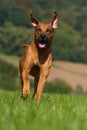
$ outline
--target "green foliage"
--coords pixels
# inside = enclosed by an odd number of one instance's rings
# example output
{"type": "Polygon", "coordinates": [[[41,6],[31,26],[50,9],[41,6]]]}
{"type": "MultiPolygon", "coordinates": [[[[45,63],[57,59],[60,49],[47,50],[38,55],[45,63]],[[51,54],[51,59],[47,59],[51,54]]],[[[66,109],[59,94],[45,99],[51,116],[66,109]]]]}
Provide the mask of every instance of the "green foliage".
{"type": "Polygon", "coordinates": [[[87,22],[83,24],[82,28],[82,32],[81,32],[83,37],[85,37],[86,39],[87,35],[87,22]]]}
{"type": "Polygon", "coordinates": [[[13,6],[10,8],[9,8],[5,6],[0,6],[0,25],[5,25],[3,24],[7,21],[11,22],[16,25],[19,26],[17,25],[22,26],[27,26],[28,27],[29,25],[28,20],[29,22],[28,18],[29,20],[28,16],[29,17],[27,14],[26,12],[26,14],[23,12],[17,7],[13,7],[13,6]]]}
{"type": "Polygon", "coordinates": [[[6,15],[7,17],[7,9],[4,7],[0,7],[0,25],[3,25],[7,18],[6,15]]]}
{"type": "Polygon", "coordinates": [[[8,63],[3,60],[0,59],[0,89],[9,90],[18,90],[19,88],[18,72],[17,68],[12,65],[8,63]]]}
{"type": "Polygon", "coordinates": [[[69,1],[59,0],[52,0],[50,3],[50,0],[47,1],[45,5],[44,2],[44,0],[34,0],[34,2],[32,1],[24,0],[26,1],[14,0],[5,0],[5,2],[2,1],[4,0],[1,0],[0,5],[0,25],[3,25],[5,21],[9,21],[15,24],[16,25],[25,26],[29,26],[28,24],[29,14],[31,9],[35,10],[35,13],[37,10],[38,17],[42,19],[46,19],[45,18],[49,19],[48,17],[54,10],[58,10],[58,12],[60,20],[61,20],[66,23],[78,30],[80,31],[82,29],[82,25],[86,22],[87,22],[87,1],[85,0],[76,1],[74,0],[69,1]]]}
{"type": "Polygon", "coordinates": [[[78,43],[75,47],[75,49],[74,47],[72,51],[74,52],[73,55],[75,58],[75,60],[74,61],[87,63],[87,38],[83,38],[85,39],[80,39],[78,43]]]}
{"type": "Polygon", "coordinates": [[[58,80],[52,83],[47,83],[46,85],[45,92],[51,93],[55,93],[68,94],[72,92],[72,90],[71,86],[62,80],[58,80]]]}
{"type": "Polygon", "coordinates": [[[33,35],[32,36],[32,32],[31,29],[23,28],[14,26],[12,23],[6,22],[4,26],[5,27],[0,27],[0,51],[3,53],[18,55],[20,55],[23,50],[23,47],[20,46],[20,44],[25,43],[27,42],[28,44],[31,40],[33,35]]]}
{"type": "Polygon", "coordinates": [[[77,93],[82,94],[83,90],[83,89],[81,85],[77,85],[76,90],[77,93]]]}
{"type": "Polygon", "coordinates": [[[56,31],[53,42],[53,59],[56,60],[56,59],[65,60],[78,62],[82,62],[87,63],[87,39],[86,37],[82,38],[82,36],[76,31],[69,26],[65,24],[60,22],[59,25],[58,29],[56,31]]]}
{"type": "Polygon", "coordinates": [[[41,130],[86,130],[87,128],[87,96],[75,95],[63,95],[57,94],[59,95],[53,94],[43,94],[41,101],[39,104],[34,103],[31,97],[30,97],[26,100],[21,99],[20,96],[20,92],[16,92],[0,91],[0,130],[41,130]]]}
{"type": "Polygon", "coordinates": [[[57,28],[56,33],[54,37],[53,46],[53,53],[54,59],[69,60],[75,61],[76,60],[74,59],[79,57],[76,57],[74,50],[76,47],[77,46],[79,46],[79,43],[78,45],[80,38],[80,37],[79,33],[74,30],[69,26],[65,24],[60,22],[59,25],[58,30],[57,28]],[[74,56],[75,54],[75,57],[74,56]]]}

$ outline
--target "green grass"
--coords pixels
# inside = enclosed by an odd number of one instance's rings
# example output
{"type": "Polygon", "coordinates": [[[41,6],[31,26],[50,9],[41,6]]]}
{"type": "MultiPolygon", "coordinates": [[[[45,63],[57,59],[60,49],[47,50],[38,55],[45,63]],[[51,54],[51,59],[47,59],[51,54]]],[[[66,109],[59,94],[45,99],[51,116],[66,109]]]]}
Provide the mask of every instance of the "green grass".
{"type": "Polygon", "coordinates": [[[26,100],[21,99],[20,97],[20,93],[19,91],[15,92],[3,91],[2,89],[0,92],[0,130],[87,130],[87,97],[85,94],[84,96],[78,95],[68,95],[52,94],[48,94],[44,93],[42,97],[41,102],[38,104],[34,103],[31,97],[26,100]]]}

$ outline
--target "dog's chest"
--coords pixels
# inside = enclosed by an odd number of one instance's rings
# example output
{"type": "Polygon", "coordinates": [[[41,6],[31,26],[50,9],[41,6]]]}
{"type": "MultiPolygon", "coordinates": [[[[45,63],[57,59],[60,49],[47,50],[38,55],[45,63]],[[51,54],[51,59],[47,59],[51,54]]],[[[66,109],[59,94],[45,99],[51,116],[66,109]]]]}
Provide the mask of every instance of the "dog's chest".
{"type": "Polygon", "coordinates": [[[39,66],[45,62],[43,57],[36,57],[38,56],[34,57],[34,62],[33,60],[34,64],[34,65],[38,65],[39,66]]]}
{"type": "Polygon", "coordinates": [[[37,65],[38,65],[38,57],[35,57],[34,60],[34,64],[37,65]]]}

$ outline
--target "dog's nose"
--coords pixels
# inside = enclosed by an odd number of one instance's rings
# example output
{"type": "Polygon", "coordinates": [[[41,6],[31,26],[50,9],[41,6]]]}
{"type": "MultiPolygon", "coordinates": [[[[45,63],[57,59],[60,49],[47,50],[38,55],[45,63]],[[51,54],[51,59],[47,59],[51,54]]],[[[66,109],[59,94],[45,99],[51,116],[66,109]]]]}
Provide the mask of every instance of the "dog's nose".
{"type": "Polygon", "coordinates": [[[41,34],[40,37],[41,39],[45,39],[46,37],[46,35],[45,34],[41,34]]]}

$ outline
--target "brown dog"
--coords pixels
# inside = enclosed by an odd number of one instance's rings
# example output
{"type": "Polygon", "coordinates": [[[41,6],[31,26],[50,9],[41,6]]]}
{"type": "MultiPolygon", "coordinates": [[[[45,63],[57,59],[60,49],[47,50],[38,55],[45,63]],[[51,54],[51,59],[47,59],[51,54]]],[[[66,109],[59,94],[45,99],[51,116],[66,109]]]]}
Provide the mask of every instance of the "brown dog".
{"type": "Polygon", "coordinates": [[[32,26],[33,26],[35,30],[34,39],[31,44],[32,45],[24,45],[27,46],[22,57],[21,58],[19,62],[20,75],[22,86],[22,97],[25,98],[30,94],[30,81],[28,76],[30,75],[34,76],[35,81],[34,90],[34,99],[35,101],[39,101],[44,87],[45,85],[46,80],[49,73],[52,62],[52,42],[54,29],[58,28],[57,27],[58,18],[57,17],[57,12],[54,12],[54,15],[52,20],[48,25],[48,23],[46,24],[41,22],[32,15],[32,12],[31,15],[31,20],[32,26]]]}

